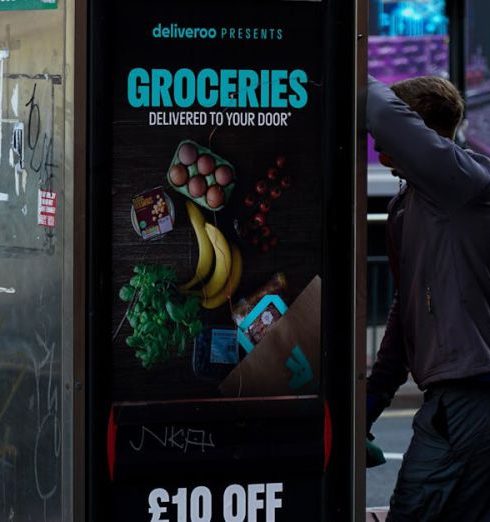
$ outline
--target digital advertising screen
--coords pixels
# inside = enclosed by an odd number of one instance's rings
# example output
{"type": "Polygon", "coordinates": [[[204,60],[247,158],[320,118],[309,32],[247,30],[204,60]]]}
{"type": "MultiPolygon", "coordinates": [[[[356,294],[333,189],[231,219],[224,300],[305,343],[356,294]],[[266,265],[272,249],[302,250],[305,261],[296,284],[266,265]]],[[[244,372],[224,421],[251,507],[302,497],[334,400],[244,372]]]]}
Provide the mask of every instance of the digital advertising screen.
{"type": "Polygon", "coordinates": [[[323,197],[325,172],[322,152],[324,84],[322,2],[177,2],[145,1],[145,10],[124,2],[111,12],[112,102],[111,186],[112,190],[112,350],[111,397],[113,406],[108,433],[108,455],[111,477],[118,479],[116,504],[123,517],[130,503],[135,517],[150,513],[148,520],[162,520],[168,511],[170,520],[243,520],[247,511],[253,520],[297,520],[308,497],[312,519],[319,519],[320,479],[305,492],[305,485],[313,478],[293,479],[279,470],[294,470],[295,454],[300,467],[304,467],[306,452],[314,452],[317,473],[322,472],[323,412],[312,420],[307,403],[319,397],[322,344],[322,293],[324,261],[323,197]],[[287,413],[280,413],[286,401],[299,413],[305,408],[302,422],[292,425],[287,413]],[[191,482],[197,469],[206,470],[207,481],[191,482]],[[265,403],[270,405],[268,417],[253,421],[265,403]],[[250,403],[245,425],[240,404],[250,403]],[[161,467],[177,471],[158,476],[161,467]],[[149,475],[162,478],[147,485],[149,475]],[[130,480],[128,495],[121,480],[130,480]],[[244,478],[244,466],[249,468],[249,479],[244,478]],[[264,468],[265,461],[278,463],[264,468]]]}
{"type": "Polygon", "coordinates": [[[317,395],[320,371],[322,260],[322,201],[323,181],[321,144],[322,126],[322,35],[318,17],[320,2],[303,2],[263,3],[260,9],[227,5],[220,2],[193,3],[191,9],[149,1],[145,13],[118,6],[113,41],[112,255],[113,309],[113,400],[167,400],[285,396],[299,397],[317,395]]]}

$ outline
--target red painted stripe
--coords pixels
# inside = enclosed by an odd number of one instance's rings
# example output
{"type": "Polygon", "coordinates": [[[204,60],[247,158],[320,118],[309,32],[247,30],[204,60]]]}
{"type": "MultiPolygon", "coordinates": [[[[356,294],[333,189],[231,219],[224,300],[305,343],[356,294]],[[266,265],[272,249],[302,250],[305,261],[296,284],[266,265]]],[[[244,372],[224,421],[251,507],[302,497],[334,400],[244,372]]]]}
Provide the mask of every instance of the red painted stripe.
{"type": "Polygon", "coordinates": [[[114,409],[115,408],[111,407],[108,423],[107,436],[107,453],[109,476],[111,481],[115,480],[114,479],[114,475],[116,459],[116,448],[117,428],[117,424],[114,417],[114,409]]]}
{"type": "Polygon", "coordinates": [[[324,408],[324,472],[328,467],[330,460],[332,448],[332,440],[333,436],[332,431],[332,426],[330,409],[328,401],[325,401],[324,408]]]}

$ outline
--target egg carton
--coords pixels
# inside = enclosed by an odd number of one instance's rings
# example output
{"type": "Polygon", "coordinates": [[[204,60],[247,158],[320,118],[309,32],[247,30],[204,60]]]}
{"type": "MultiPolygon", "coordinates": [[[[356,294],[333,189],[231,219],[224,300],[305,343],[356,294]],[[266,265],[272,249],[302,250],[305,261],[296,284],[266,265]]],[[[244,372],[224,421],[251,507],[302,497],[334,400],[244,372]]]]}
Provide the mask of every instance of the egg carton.
{"type": "Polygon", "coordinates": [[[167,172],[167,179],[172,188],[206,209],[213,211],[218,211],[224,208],[230,198],[236,183],[236,175],[234,166],[229,162],[216,154],[209,149],[191,140],[184,140],[179,143],[167,172]],[[196,176],[201,176],[206,183],[206,188],[204,193],[199,196],[193,196],[189,190],[189,182],[196,176]],[[174,183],[171,177],[171,171],[173,166],[181,165],[186,169],[187,177],[186,181],[180,185],[174,183]],[[199,172],[198,165],[199,159],[203,156],[208,156],[214,161],[214,167],[211,172],[207,174],[203,174],[199,172]],[[231,172],[231,180],[226,184],[220,184],[216,178],[216,171],[223,166],[228,167],[231,172]],[[191,154],[183,161],[180,153],[181,149],[184,145],[192,147],[187,147],[187,151],[192,151],[195,147],[195,154],[191,154]],[[223,202],[214,206],[210,203],[211,199],[211,195],[218,195],[218,200],[222,191],[223,197],[223,202]],[[220,190],[211,194],[208,189],[218,186],[220,190]]]}

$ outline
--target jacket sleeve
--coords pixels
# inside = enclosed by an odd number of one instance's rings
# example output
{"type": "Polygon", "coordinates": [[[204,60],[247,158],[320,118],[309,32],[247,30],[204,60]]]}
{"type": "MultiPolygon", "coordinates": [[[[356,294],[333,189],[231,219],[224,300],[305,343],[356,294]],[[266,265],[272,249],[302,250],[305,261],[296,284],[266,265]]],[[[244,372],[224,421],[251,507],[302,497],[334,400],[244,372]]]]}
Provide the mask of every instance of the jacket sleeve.
{"type": "Polygon", "coordinates": [[[367,103],[367,126],[376,143],[376,147],[390,157],[400,174],[415,188],[441,208],[448,210],[462,205],[474,197],[490,183],[490,159],[485,156],[463,149],[451,140],[440,136],[437,132],[427,127],[421,117],[413,111],[385,85],[369,76],[367,103]]]}
{"type": "Polygon", "coordinates": [[[400,386],[405,383],[408,377],[408,367],[403,343],[398,294],[398,292],[396,292],[389,312],[384,336],[377,354],[376,360],[371,373],[367,381],[367,393],[374,395],[383,396],[386,403],[389,403],[400,386]]]}

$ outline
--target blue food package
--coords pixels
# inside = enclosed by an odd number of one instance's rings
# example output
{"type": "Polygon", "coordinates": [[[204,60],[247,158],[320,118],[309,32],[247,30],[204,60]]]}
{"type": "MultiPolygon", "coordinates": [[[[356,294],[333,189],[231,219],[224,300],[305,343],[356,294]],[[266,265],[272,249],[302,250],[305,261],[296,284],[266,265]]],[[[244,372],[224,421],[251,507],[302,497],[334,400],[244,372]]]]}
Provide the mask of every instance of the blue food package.
{"type": "Polygon", "coordinates": [[[237,337],[237,332],[235,328],[223,327],[210,327],[201,332],[195,340],[193,356],[193,369],[196,376],[204,379],[219,380],[226,376],[239,362],[239,357],[237,337]]]}

